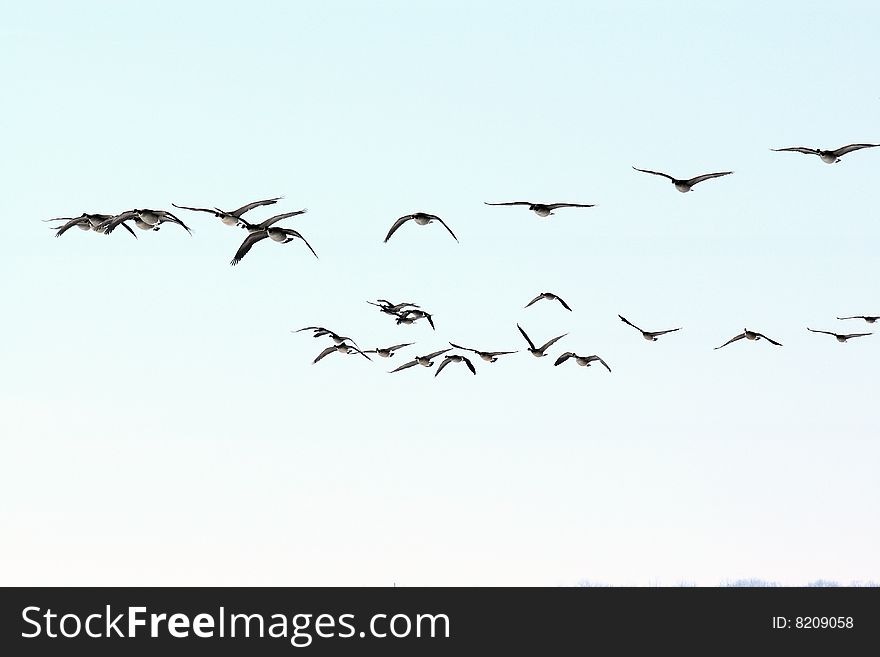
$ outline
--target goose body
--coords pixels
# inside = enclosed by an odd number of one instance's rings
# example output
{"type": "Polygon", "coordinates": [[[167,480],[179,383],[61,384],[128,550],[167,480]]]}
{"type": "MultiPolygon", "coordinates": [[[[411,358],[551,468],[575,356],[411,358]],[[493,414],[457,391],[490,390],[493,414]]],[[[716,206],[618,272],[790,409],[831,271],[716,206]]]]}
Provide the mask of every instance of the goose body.
{"type": "Polygon", "coordinates": [[[243,214],[255,208],[263,206],[271,205],[282,199],[282,197],[267,199],[253,202],[231,211],[227,211],[216,208],[202,208],[182,206],[172,203],[172,206],[176,208],[199,212],[209,213],[220,219],[223,224],[229,226],[244,226],[242,218],[243,214]]]}
{"type": "Polygon", "coordinates": [[[567,203],[551,203],[547,204],[541,203],[535,203],[528,201],[515,201],[513,202],[498,202],[496,203],[484,202],[485,205],[494,206],[527,206],[529,210],[534,212],[538,217],[546,217],[552,215],[554,210],[561,208],[586,208],[595,207],[595,204],[567,203]]]}
{"type": "Polygon", "coordinates": [[[633,166],[632,168],[637,171],[666,178],[671,181],[676,190],[683,193],[692,191],[693,186],[703,181],[732,174],[732,171],[728,171],[704,174],[688,179],[678,179],[666,173],[650,170],[641,169],[633,166]]]}
{"type": "Polygon", "coordinates": [[[410,346],[415,343],[404,343],[382,348],[377,348],[365,351],[364,353],[374,353],[383,358],[390,358],[394,356],[396,351],[397,350],[407,346],[410,346]]]}
{"type": "Polygon", "coordinates": [[[793,147],[774,149],[770,150],[777,152],[795,152],[818,156],[825,164],[832,164],[840,162],[842,156],[848,153],[868,148],[878,147],[880,144],[862,143],[854,143],[832,150],[808,148],[809,147],[793,147]]]}
{"type": "Polygon", "coordinates": [[[418,365],[425,367],[432,367],[434,358],[451,350],[449,347],[448,349],[439,350],[423,356],[419,356],[391,371],[393,373],[418,365]]]}
{"type": "Polygon", "coordinates": [[[635,325],[621,315],[618,315],[622,322],[634,328],[641,333],[643,338],[648,341],[657,341],[660,336],[681,330],[681,327],[677,328],[659,331],[645,331],[635,325]]]}
{"type": "Polygon", "coordinates": [[[234,266],[238,264],[250,250],[254,244],[264,239],[268,238],[277,243],[286,244],[296,239],[302,240],[317,259],[318,257],[316,253],[304,236],[297,231],[292,229],[273,227],[249,232],[248,236],[243,241],[233,258],[230,264],[234,266]]]}
{"type": "Polygon", "coordinates": [[[826,334],[835,337],[839,343],[846,343],[850,339],[858,337],[862,337],[872,335],[870,332],[866,333],[839,334],[834,332],[819,330],[815,330],[808,327],[807,328],[808,331],[821,334],[826,334]]]}
{"type": "Polygon", "coordinates": [[[557,358],[553,366],[558,366],[567,360],[572,359],[580,366],[585,367],[589,367],[594,362],[599,362],[611,373],[611,369],[603,359],[597,355],[581,356],[573,352],[565,352],[557,358]]]}
{"type": "Polygon", "coordinates": [[[453,347],[464,351],[468,351],[476,354],[485,362],[493,363],[497,361],[499,356],[516,353],[516,351],[482,351],[463,347],[454,343],[448,342],[453,347]]]}
{"type": "Polygon", "coordinates": [[[880,316],[851,316],[847,317],[837,317],[838,320],[861,319],[867,323],[872,324],[880,320],[880,316]]]}
{"type": "Polygon", "coordinates": [[[720,349],[734,342],[745,338],[750,341],[756,341],[763,339],[777,346],[782,346],[782,344],[756,331],[752,331],[748,329],[744,329],[743,332],[732,338],[718,347],[713,349],[720,349]]]}
{"type": "Polygon", "coordinates": [[[528,350],[534,357],[542,357],[546,356],[546,350],[556,342],[567,335],[567,333],[555,337],[548,341],[539,348],[536,347],[522,327],[517,323],[517,327],[529,346],[528,350]]]}
{"type": "Polygon", "coordinates": [[[476,370],[472,362],[465,356],[457,354],[453,354],[449,355],[446,355],[441,363],[435,372],[435,378],[449,363],[458,362],[464,362],[472,374],[476,375],[476,370]]]}
{"type": "Polygon", "coordinates": [[[528,308],[537,302],[541,300],[545,300],[558,301],[567,311],[572,311],[571,307],[559,296],[551,292],[544,292],[539,294],[524,306],[524,308],[528,308]]]}
{"type": "Polygon", "coordinates": [[[393,224],[389,230],[384,241],[387,243],[393,234],[406,222],[412,220],[418,225],[422,226],[437,222],[443,225],[443,226],[458,243],[458,239],[452,230],[439,216],[422,212],[418,212],[406,215],[398,218],[393,224]]]}

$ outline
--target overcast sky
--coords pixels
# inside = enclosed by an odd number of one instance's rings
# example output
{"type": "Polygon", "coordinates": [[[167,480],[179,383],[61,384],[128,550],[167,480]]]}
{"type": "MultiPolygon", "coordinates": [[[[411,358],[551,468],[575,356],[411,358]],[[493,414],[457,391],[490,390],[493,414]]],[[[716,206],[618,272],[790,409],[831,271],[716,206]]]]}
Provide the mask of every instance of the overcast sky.
{"type": "Polygon", "coordinates": [[[854,152],[835,165],[769,148],[880,142],[878,4],[873,2],[686,3],[444,2],[18,3],[5,8],[0,28],[3,244],[0,343],[0,582],[7,584],[176,585],[568,585],[584,579],[619,584],[706,584],[751,577],[790,583],[880,579],[878,363],[880,334],[842,344],[805,328],[858,332],[871,326],[835,316],[880,313],[877,261],[880,149],[854,152]],[[56,240],[43,218],[181,204],[227,208],[281,194],[284,201],[249,218],[308,207],[308,213],[281,223],[306,235],[320,259],[300,244],[258,243],[237,268],[228,265],[244,233],[204,214],[177,213],[192,228],[103,235],[72,230],[56,240]],[[523,349],[518,321],[537,342],[568,332],[550,351],[602,355],[614,372],[516,353],[469,374],[463,366],[385,373],[408,358],[456,343],[488,350],[523,349]],[[415,341],[390,360],[332,355],[312,366],[325,341],[289,331],[316,323],[351,336],[364,348],[415,341]],[[416,302],[435,314],[436,332],[424,323],[401,327],[364,302],[377,298],[416,302]],[[712,171],[735,171],[680,195],[666,180],[633,171],[632,165],[689,177],[712,171]],[[386,245],[382,240],[396,217],[418,210],[440,214],[461,239],[458,244],[439,226],[404,225],[386,245]],[[486,207],[483,201],[595,202],[542,219],[523,208],[486,207]],[[652,344],[618,320],[618,313],[649,330],[684,327],[652,344]],[[784,344],[744,341],[713,351],[748,326],[784,344]],[[543,290],[562,295],[574,312],[547,301],[522,307],[543,290]]]}

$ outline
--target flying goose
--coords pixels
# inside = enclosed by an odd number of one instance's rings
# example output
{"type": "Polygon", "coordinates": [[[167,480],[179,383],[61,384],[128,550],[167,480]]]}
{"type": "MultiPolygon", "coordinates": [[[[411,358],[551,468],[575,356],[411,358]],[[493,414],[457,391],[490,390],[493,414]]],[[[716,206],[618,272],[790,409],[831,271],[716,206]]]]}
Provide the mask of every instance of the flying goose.
{"type": "Polygon", "coordinates": [[[432,314],[419,309],[406,309],[408,310],[403,310],[398,313],[396,322],[398,325],[403,324],[411,324],[420,319],[426,319],[434,331],[435,327],[432,314]]]}
{"type": "Polygon", "coordinates": [[[158,231],[163,223],[170,222],[181,226],[191,235],[192,233],[189,227],[172,213],[163,210],[143,209],[133,209],[117,215],[99,225],[98,229],[103,231],[104,233],[109,234],[118,226],[129,220],[133,221],[138,228],[142,230],[149,230],[158,231]]]}
{"type": "Polygon", "coordinates": [[[543,300],[555,300],[559,302],[564,308],[570,311],[572,310],[570,307],[562,298],[551,292],[542,292],[523,307],[528,308],[529,307],[538,301],[543,300]]]}
{"type": "Polygon", "coordinates": [[[838,342],[843,343],[852,338],[861,337],[865,336],[872,335],[872,333],[864,333],[842,334],[827,331],[817,330],[812,329],[807,327],[808,331],[830,335],[835,337],[838,342]]]}
{"type": "Polygon", "coordinates": [[[290,331],[293,332],[300,332],[312,329],[314,338],[319,338],[325,336],[329,336],[337,346],[347,340],[356,346],[358,344],[351,338],[346,336],[342,336],[330,330],[323,327],[310,326],[300,329],[290,331]]]}
{"type": "Polygon", "coordinates": [[[270,227],[266,229],[252,232],[251,231],[242,243],[234,256],[230,264],[234,266],[240,262],[254,244],[266,238],[270,238],[273,241],[283,244],[289,243],[296,238],[301,239],[317,259],[318,257],[314,250],[308,242],[297,230],[274,227],[270,227]]]}
{"type": "Polygon", "coordinates": [[[715,350],[720,349],[733,342],[740,340],[744,338],[751,341],[756,341],[762,338],[777,346],[782,346],[781,343],[775,341],[760,333],[755,331],[751,331],[747,329],[743,329],[743,332],[735,336],[720,346],[714,348],[715,350]]]}
{"type": "Polygon", "coordinates": [[[452,347],[462,350],[471,352],[476,354],[483,360],[490,363],[494,363],[498,360],[498,356],[516,353],[516,351],[498,351],[494,352],[482,351],[463,347],[459,345],[449,342],[452,347]]]}
{"type": "Polygon", "coordinates": [[[433,359],[440,355],[452,350],[449,348],[440,350],[424,356],[419,356],[391,371],[391,374],[416,365],[421,365],[425,367],[431,367],[433,364],[433,359]]]}
{"type": "Polygon", "coordinates": [[[678,191],[683,193],[690,192],[693,186],[703,181],[710,179],[728,175],[734,173],[730,171],[705,174],[688,179],[677,179],[665,173],[650,170],[640,169],[633,166],[632,168],[637,171],[664,177],[670,180],[678,191]]]}
{"type": "Polygon", "coordinates": [[[379,299],[375,302],[371,301],[366,302],[370,304],[379,307],[380,312],[396,316],[406,307],[419,308],[418,304],[410,303],[405,303],[393,304],[389,301],[383,299],[379,299]]]}
{"type": "Polygon", "coordinates": [[[372,360],[366,354],[356,347],[352,345],[348,345],[344,343],[332,345],[326,348],[313,360],[313,365],[331,353],[336,352],[352,355],[358,353],[364,356],[368,360],[372,360]]]}
{"type": "Polygon", "coordinates": [[[543,357],[547,355],[545,351],[557,341],[568,334],[566,333],[551,339],[539,348],[536,348],[534,344],[521,326],[517,323],[517,327],[529,345],[528,351],[535,357],[543,357]]]}
{"type": "Polygon", "coordinates": [[[621,315],[618,315],[623,322],[639,331],[644,339],[650,341],[657,341],[657,338],[665,334],[681,330],[681,327],[678,328],[660,331],[644,331],[632,323],[621,315]]]}
{"type": "Polygon", "coordinates": [[[584,366],[589,367],[592,362],[598,361],[610,372],[612,371],[605,361],[600,357],[596,355],[584,356],[580,356],[572,352],[565,352],[554,361],[554,366],[558,366],[567,360],[571,358],[580,366],[584,366]]]}
{"type": "Polygon", "coordinates": [[[172,203],[172,207],[193,211],[209,213],[220,219],[223,224],[230,226],[235,226],[242,225],[241,218],[243,214],[257,207],[271,205],[279,201],[282,197],[262,200],[253,202],[231,211],[225,211],[218,208],[201,208],[182,206],[172,203]]]}
{"type": "Polygon", "coordinates": [[[475,368],[472,362],[467,357],[457,354],[452,354],[450,355],[446,355],[441,363],[435,372],[435,378],[446,366],[446,365],[452,362],[464,362],[473,375],[477,374],[475,368]]]}
{"type": "Polygon", "coordinates": [[[271,217],[259,223],[255,224],[251,223],[244,219],[240,219],[239,222],[241,226],[250,232],[256,232],[268,229],[271,226],[281,220],[306,213],[307,209],[305,208],[301,210],[282,213],[271,217]]]}
{"type": "Polygon", "coordinates": [[[417,212],[411,214],[405,215],[397,219],[391,227],[383,241],[387,243],[393,234],[406,222],[413,219],[419,226],[430,224],[436,221],[442,224],[454,239],[458,240],[454,233],[444,221],[439,217],[435,215],[421,212],[417,212]]]}
{"type": "Polygon", "coordinates": [[[880,316],[851,316],[847,317],[837,317],[838,320],[861,319],[865,321],[870,324],[874,323],[878,320],[880,320],[880,316]]]}
{"type": "Polygon", "coordinates": [[[491,206],[528,206],[528,209],[534,212],[540,217],[545,217],[553,215],[553,210],[572,207],[581,208],[586,208],[595,207],[595,204],[563,203],[554,203],[550,204],[534,203],[527,201],[516,201],[514,202],[500,202],[496,203],[484,202],[484,204],[491,206]]]}
{"type": "MultiPolygon", "coordinates": [[[[115,215],[95,214],[84,213],[77,218],[58,218],[42,220],[46,222],[59,221],[65,222],[63,225],[51,227],[56,231],[56,237],[59,237],[71,228],[75,226],[85,231],[105,232],[98,228],[113,217],[115,215]]],[[[126,224],[121,224],[133,237],[137,238],[135,232],[126,224]]]]}
{"type": "Polygon", "coordinates": [[[401,343],[393,346],[382,348],[377,348],[365,351],[364,353],[374,353],[383,358],[390,358],[395,355],[395,351],[404,347],[412,345],[416,343],[401,343]]]}
{"type": "Polygon", "coordinates": [[[770,150],[777,152],[797,152],[805,154],[810,154],[818,156],[824,163],[831,164],[839,162],[842,155],[858,150],[880,146],[880,144],[857,143],[844,146],[834,150],[830,150],[816,149],[804,147],[794,147],[775,149],[770,150]]]}

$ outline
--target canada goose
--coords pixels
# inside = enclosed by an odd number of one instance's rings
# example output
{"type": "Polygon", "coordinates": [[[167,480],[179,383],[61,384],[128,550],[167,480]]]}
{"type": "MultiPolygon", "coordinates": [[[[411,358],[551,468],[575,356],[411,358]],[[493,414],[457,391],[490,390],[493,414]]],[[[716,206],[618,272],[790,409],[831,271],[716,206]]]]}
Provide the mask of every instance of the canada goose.
{"type": "Polygon", "coordinates": [[[451,355],[446,355],[441,363],[435,372],[435,378],[446,366],[446,365],[452,362],[464,362],[472,374],[476,375],[476,370],[472,362],[467,357],[457,354],[453,354],[451,355]]]}
{"type": "Polygon", "coordinates": [[[852,338],[867,336],[872,335],[872,333],[864,333],[842,334],[827,331],[817,330],[812,329],[807,327],[808,331],[834,336],[838,342],[843,343],[852,338]]]}
{"type": "Polygon", "coordinates": [[[847,317],[837,317],[838,320],[861,319],[865,321],[870,324],[874,323],[878,320],[880,320],[880,316],[851,316],[847,317]]]}
{"type": "Polygon", "coordinates": [[[372,360],[366,354],[356,347],[352,345],[348,345],[344,343],[335,344],[326,348],[313,360],[313,365],[331,353],[336,352],[352,355],[358,353],[364,356],[368,360],[372,360]]]}
{"type": "Polygon", "coordinates": [[[396,322],[398,325],[403,324],[411,324],[420,319],[426,319],[434,331],[435,327],[432,314],[419,309],[408,309],[399,311],[396,322]]]}
{"type": "Polygon", "coordinates": [[[416,343],[404,343],[382,348],[377,348],[365,351],[364,353],[374,353],[383,358],[390,358],[395,355],[395,351],[404,347],[412,345],[416,343]]]}
{"type": "Polygon", "coordinates": [[[618,315],[623,322],[639,331],[644,339],[650,341],[657,341],[658,337],[663,335],[669,333],[681,330],[681,327],[678,328],[660,331],[644,331],[632,323],[621,315],[618,315]]]}
{"type": "Polygon", "coordinates": [[[744,338],[751,341],[756,341],[762,338],[777,346],[782,346],[781,343],[777,342],[758,332],[747,330],[749,329],[744,329],[742,333],[735,336],[720,346],[713,348],[716,350],[724,347],[733,342],[740,340],[744,338]]]}
{"type": "Polygon", "coordinates": [[[300,332],[308,330],[312,330],[314,339],[326,336],[330,337],[336,345],[342,344],[346,340],[357,346],[357,343],[351,338],[347,336],[343,336],[323,327],[311,326],[300,329],[290,331],[293,332],[300,332]]]}
{"type": "Polygon", "coordinates": [[[543,292],[537,296],[524,306],[525,309],[529,307],[538,301],[543,300],[555,300],[559,302],[563,307],[569,311],[573,311],[570,307],[562,298],[551,292],[543,292]]]}
{"type": "Polygon", "coordinates": [[[440,350],[424,356],[419,356],[391,371],[390,373],[394,373],[417,365],[421,365],[425,367],[431,367],[433,364],[433,359],[440,355],[452,350],[449,348],[446,349],[440,350]]]}
{"type": "Polygon", "coordinates": [[[452,347],[466,351],[472,352],[476,354],[483,360],[490,363],[494,363],[498,360],[498,356],[516,353],[516,351],[498,351],[494,352],[482,351],[463,347],[459,345],[449,342],[452,347]]]}
{"type": "Polygon", "coordinates": [[[649,170],[640,169],[633,166],[632,168],[637,171],[664,177],[670,180],[678,191],[683,193],[690,192],[693,186],[703,181],[710,179],[728,175],[734,173],[730,171],[705,174],[688,179],[677,179],[665,173],[649,170]]]}
{"type": "Polygon", "coordinates": [[[405,307],[419,308],[418,304],[410,303],[405,303],[393,304],[389,301],[383,299],[379,299],[375,302],[371,301],[366,302],[370,304],[379,307],[380,311],[386,314],[397,316],[405,307]]]}
{"type": "Polygon", "coordinates": [[[824,163],[831,164],[839,162],[842,155],[858,150],[880,146],[880,144],[857,143],[844,146],[834,150],[830,150],[816,149],[804,147],[794,147],[775,149],[770,150],[777,152],[797,152],[805,154],[810,154],[818,156],[824,163]]]}
{"type": "Polygon", "coordinates": [[[553,210],[561,208],[586,208],[595,207],[595,204],[561,203],[541,204],[543,203],[534,203],[526,201],[518,201],[514,202],[500,202],[496,203],[484,202],[484,204],[491,206],[528,206],[528,209],[534,212],[540,217],[545,217],[553,215],[553,210]]]}
{"type": "Polygon", "coordinates": [[[558,366],[567,360],[571,358],[580,366],[584,366],[589,367],[592,362],[598,361],[610,372],[612,371],[605,361],[600,357],[596,355],[584,356],[580,356],[572,352],[565,352],[554,361],[554,366],[558,366]]]}
{"type": "Polygon", "coordinates": [[[243,219],[240,219],[240,225],[250,232],[257,232],[268,229],[271,226],[281,220],[306,213],[307,209],[282,213],[271,217],[257,224],[253,224],[243,219]]]}
{"type": "Polygon", "coordinates": [[[534,344],[521,326],[517,323],[517,327],[529,345],[528,351],[535,357],[543,357],[547,355],[545,351],[557,341],[568,334],[566,333],[551,339],[539,348],[536,348],[534,344]]]}
{"type": "Polygon", "coordinates": [[[172,213],[163,210],[141,209],[133,209],[117,215],[99,225],[98,229],[109,235],[118,225],[130,220],[133,221],[138,228],[142,230],[149,230],[158,231],[163,223],[170,222],[181,226],[191,235],[192,233],[189,227],[172,213]]]}
{"type": "Polygon", "coordinates": [[[435,215],[421,212],[417,212],[411,214],[405,215],[397,219],[391,227],[386,236],[384,242],[388,242],[390,238],[397,230],[401,226],[407,221],[412,220],[420,226],[429,224],[436,221],[442,224],[454,239],[458,242],[457,238],[453,232],[445,222],[439,217],[435,215]]]}
{"type": "Polygon", "coordinates": [[[314,250],[308,242],[297,230],[271,227],[264,230],[250,232],[240,246],[233,258],[230,264],[234,266],[239,263],[255,243],[268,237],[274,241],[283,244],[289,243],[296,238],[301,239],[317,259],[318,257],[314,250]]]}
{"type": "Polygon", "coordinates": [[[277,197],[275,198],[262,200],[253,202],[231,211],[225,211],[218,208],[201,208],[182,206],[172,203],[172,207],[193,211],[209,213],[220,219],[223,224],[230,226],[242,225],[241,218],[243,214],[255,208],[274,204],[284,197],[277,197]]]}
{"type": "MultiPolygon", "coordinates": [[[[103,233],[105,231],[98,229],[101,225],[113,218],[114,215],[96,214],[85,213],[75,218],[58,218],[42,220],[46,222],[57,221],[61,221],[65,222],[63,225],[51,227],[56,231],[56,237],[59,237],[71,228],[75,226],[85,231],[91,231],[103,233]]],[[[121,224],[133,237],[137,238],[135,232],[126,224],[121,224]]]]}

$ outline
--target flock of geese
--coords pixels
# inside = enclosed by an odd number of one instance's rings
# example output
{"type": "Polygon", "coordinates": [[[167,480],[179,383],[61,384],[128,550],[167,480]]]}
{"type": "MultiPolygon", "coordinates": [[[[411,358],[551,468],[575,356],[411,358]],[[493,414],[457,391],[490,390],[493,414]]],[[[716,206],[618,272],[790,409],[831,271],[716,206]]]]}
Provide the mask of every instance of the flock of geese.
{"type": "MultiPolygon", "coordinates": [[[[277,214],[257,223],[250,222],[243,216],[255,209],[276,204],[282,197],[253,201],[234,210],[227,210],[171,204],[176,209],[213,215],[227,226],[241,228],[247,233],[230,262],[232,266],[239,264],[256,243],[268,239],[283,245],[299,239],[317,259],[317,253],[305,237],[295,229],[275,226],[280,221],[304,214],[307,210],[303,209],[277,214]]],[[[43,220],[55,224],[52,228],[58,238],[73,228],[109,235],[119,226],[137,239],[137,234],[129,224],[143,231],[158,231],[164,223],[176,224],[192,235],[192,229],[170,211],[150,209],[131,209],[115,215],[84,213],[77,217],[61,217],[43,220]]],[[[475,376],[476,368],[467,354],[473,354],[487,363],[495,363],[502,356],[518,353],[518,350],[484,351],[449,342],[450,346],[414,358],[390,371],[396,373],[419,365],[428,369],[443,355],[434,375],[439,375],[450,363],[462,363],[475,376]],[[454,350],[463,353],[448,353],[454,350]]],[[[317,363],[334,352],[349,355],[359,355],[371,361],[370,354],[386,359],[394,357],[397,351],[415,345],[410,341],[363,351],[352,338],[319,326],[308,326],[292,332],[311,331],[314,338],[329,338],[332,342],[314,358],[313,363],[317,363]]],[[[393,318],[397,325],[409,325],[424,320],[435,330],[433,314],[410,302],[393,303],[383,298],[368,303],[379,308],[380,312],[393,318]]],[[[819,157],[823,163],[832,164],[840,162],[842,156],[855,151],[876,147],[880,144],[854,143],[832,150],[798,147],[770,149],[777,152],[795,152],[819,157]]],[[[552,216],[556,210],[567,208],[591,208],[596,204],[557,202],[508,201],[504,202],[484,202],[489,206],[524,206],[540,217],[552,216]]],[[[439,216],[424,212],[415,212],[399,217],[393,222],[384,239],[386,244],[400,228],[410,221],[419,226],[440,223],[457,243],[458,238],[448,224],[439,216]]],[[[700,182],[731,175],[733,171],[723,171],[698,175],[690,178],[678,178],[663,172],[633,167],[635,171],[669,179],[677,191],[687,194],[700,182]]],[[[605,360],[596,354],[581,355],[567,350],[554,359],[554,367],[571,360],[584,368],[597,362],[611,373],[611,368],[605,360]]],[[[537,346],[523,328],[517,323],[517,328],[527,344],[526,351],[538,358],[549,356],[548,350],[568,333],[556,336],[537,346]]],[[[740,340],[756,341],[764,340],[775,346],[783,345],[779,342],[759,332],[746,328],[716,348],[720,349],[740,340]]],[[[682,327],[647,332],[619,314],[620,320],[640,333],[645,340],[655,342],[662,336],[679,331],[682,327]]],[[[554,292],[541,292],[523,307],[528,308],[541,301],[557,302],[567,311],[572,312],[571,306],[554,292]]],[[[809,332],[831,336],[843,344],[854,338],[869,336],[871,332],[843,333],[808,328],[809,332]]],[[[878,315],[856,315],[836,318],[840,320],[862,320],[871,325],[880,320],[878,315]]]]}

